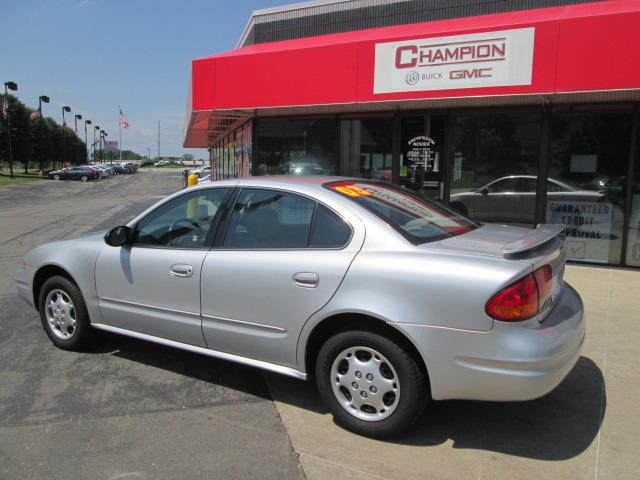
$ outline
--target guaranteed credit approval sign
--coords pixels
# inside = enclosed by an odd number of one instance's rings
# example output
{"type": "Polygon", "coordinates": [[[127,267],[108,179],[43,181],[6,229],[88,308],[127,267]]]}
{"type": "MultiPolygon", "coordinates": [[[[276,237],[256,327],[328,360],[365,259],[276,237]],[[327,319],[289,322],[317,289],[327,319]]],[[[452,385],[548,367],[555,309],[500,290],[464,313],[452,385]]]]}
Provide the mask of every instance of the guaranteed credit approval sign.
{"type": "Polygon", "coordinates": [[[531,85],[534,37],[534,27],[481,33],[382,43],[376,44],[375,51],[374,84],[374,94],[499,86],[531,85]]]}

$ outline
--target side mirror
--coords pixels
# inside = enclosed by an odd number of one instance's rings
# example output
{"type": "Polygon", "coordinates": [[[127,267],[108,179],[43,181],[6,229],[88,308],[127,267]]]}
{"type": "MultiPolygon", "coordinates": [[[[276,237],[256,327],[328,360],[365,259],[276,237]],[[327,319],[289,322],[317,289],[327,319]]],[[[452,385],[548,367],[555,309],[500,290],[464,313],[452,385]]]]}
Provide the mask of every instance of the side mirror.
{"type": "Polygon", "coordinates": [[[117,247],[127,245],[131,243],[133,236],[133,231],[130,227],[126,226],[118,226],[109,231],[104,237],[105,243],[110,246],[117,247]]]}
{"type": "Polygon", "coordinates": [[[491,190],[487,187],[484,187],[478,191],[483,195],[487,195],[490,191],[491,190]]]}

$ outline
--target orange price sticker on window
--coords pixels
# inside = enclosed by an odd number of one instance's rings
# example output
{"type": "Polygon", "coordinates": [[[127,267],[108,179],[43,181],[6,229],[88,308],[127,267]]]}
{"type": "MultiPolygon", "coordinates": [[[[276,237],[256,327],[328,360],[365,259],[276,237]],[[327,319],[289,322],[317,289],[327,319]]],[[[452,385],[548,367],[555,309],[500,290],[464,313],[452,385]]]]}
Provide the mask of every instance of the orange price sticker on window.
{"type": "Polygon", "coordinates": [[[335,190],[351,197],[372,196],[372,193],[364,189],[358,187],[352,184],[351,185],[335,186],[334,189],[335,190]]]}

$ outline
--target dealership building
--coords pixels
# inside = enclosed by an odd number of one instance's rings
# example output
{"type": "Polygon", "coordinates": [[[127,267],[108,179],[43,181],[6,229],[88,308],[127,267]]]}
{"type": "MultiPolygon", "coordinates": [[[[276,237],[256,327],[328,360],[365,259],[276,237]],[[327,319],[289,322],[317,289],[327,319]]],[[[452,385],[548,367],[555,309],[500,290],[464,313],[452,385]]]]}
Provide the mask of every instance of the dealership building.
{"type": "Polygon", "coordinates": [[[585,1],[563,0],[335,0],[299,3],[253,12],[235,49],[192,61],[188,99],[184,146],[209,149],[213,179],[259,175],[341,175],[386,180],[409,188],[421,195],[444,202],[478,220],[530,226],[540,223],[565,223],[568,258],[582,262],[640,267],[640,51],[637,40],[640,27],[640,0],[585,1]]]}

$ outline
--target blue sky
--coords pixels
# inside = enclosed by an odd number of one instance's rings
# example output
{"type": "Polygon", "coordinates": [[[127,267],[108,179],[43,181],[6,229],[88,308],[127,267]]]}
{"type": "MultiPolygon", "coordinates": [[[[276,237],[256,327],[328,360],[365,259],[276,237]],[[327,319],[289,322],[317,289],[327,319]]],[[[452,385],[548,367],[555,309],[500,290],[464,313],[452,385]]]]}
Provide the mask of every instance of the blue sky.
{"type": "Polygon", "coordinates": [[[234,48],[252,10],[295,2],[279,0],[241,0],[235,1],[213,0],[49,0],[4,0],[0,9],[0,81],[14,81],[18,83],[18,98],[32,108],[37,107],[38,95],[49,95],[51,103],[43,107],[44,114],[61,123],[61,105],[69,105],[73,109],[67,118],[78,112],[109,133],[109,140],[118,140],[118,105],[122,106],[131,126],[127,131],[123,130],[123,147],[145,155],[147,146],[155,156],[158,120],[162,123],[161,154],[171,156],[193,153],[198,158],[206,158],[206,150],[182,149],[182,137],[190,64],[192,59],[234,48]]]}

